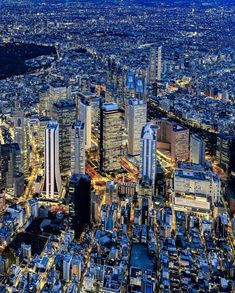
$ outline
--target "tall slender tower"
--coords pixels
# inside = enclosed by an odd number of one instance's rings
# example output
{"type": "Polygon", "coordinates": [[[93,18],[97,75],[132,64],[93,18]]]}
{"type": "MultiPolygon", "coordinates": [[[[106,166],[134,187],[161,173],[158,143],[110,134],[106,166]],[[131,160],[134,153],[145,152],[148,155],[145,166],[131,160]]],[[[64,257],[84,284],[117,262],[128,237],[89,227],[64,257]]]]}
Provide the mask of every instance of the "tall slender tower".
{"type": "Polygon", "coordinates": [[[140,140],[142,129],[145,125],[147,121],[147,104],[143,100],[131,99],[130,101],[129,99],[128,114],[128,153],[129,155],[134,156],[140,155],[140,140]]]}
{"type": "Polygon", "coordinates": [[[152,47],[151,49],[150,47],[150,55],[149,72],[149,83],[151,84],[155,82],[156,80],[156,68],[157,56],[157,52],[156,47],[152,47]]]}
{"type": "Polygon", "coordinates": [[[25,176],[27,176],[29,172],[29,135],[28,124],[23,112],[24,111],[18,111],[15,116],[14,127],[14,142],[18,144],[19,145],[22,156],[22,166],[25,176]]]}
{"type": "Polygon", "coordinates": [[[162,47],[160,46],[158,47],[157,56],[157,80],[160,81],[161,81],[162,77],[162,47]]]}
{"type": "Polygon", "coordinates": [[[47,198],[55,198],[55,196],[60,194],[62,185],[59,164],[59,124],[55,121],[49,121],[49,122],[45,130],[45,145],[44,150],[45,154],[44,165],[44,185],[43,190],[47,198]]]}
{"type": "Polygon", "coordinates": [[[157,131],[159,130],[159,126],[151,123],[147,123],[143,128],[142,130],[141,137],[141,154],[140,171],[141,183],[149,186],[154,188],[155,186],[156,170],[156,157],[157,131]]]}
{"type": "Polygon", "coordinates": [[[89,102],[90,101],[84,100],[86,99],[81,99],[80,102],[80,111],[79,118],[81,121],[81,122],[85,124],[85,138],[86,149],[90,149],[91,147],[91,137],[92,119],[92,108],[89,102]]]}
{"type": "Polygon", "coordinates": [[[85,174],[85,124],[78,120],[77,121],[73,123],[71,131],[71,170],[72,174],[77,173],[81,174],[85,174]]]}

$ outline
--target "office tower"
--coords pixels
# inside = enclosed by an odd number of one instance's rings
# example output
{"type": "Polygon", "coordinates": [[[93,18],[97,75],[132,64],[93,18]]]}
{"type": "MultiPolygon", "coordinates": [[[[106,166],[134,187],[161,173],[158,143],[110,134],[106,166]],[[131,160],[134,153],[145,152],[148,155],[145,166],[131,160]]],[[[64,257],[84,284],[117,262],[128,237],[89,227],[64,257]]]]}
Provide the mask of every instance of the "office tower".
{"type": "Polygon", "coordinates": [[[14,192],[14,196],[16,197],[20,197],[23,196],[24,192],[24,173],[20,172],[16,174],[13,179],[14,192]]]}
{"type": "Polygon", "coordinates": [[[140,72],[136,77],[135,88],[135,97],[139,99],[144,99],[145,101],[146,97],[146,80],[144,76],[142,75],[144,74],[140,72]]]}
{"type": "Polygon", "coordinates": [[[9,266],[9,259],[4,257],[0,256],[0,275],[2,275],[6,274],[7,270],[8,272],[9,266]]]}
{"type": "Polygon", "coordinates": [[[204,165],[205,163],[205,144],[204,140],[202,140],[199,136],[195,135],[191,135],[190,138],[190,161],[193,163],[204,165]]]}
{"type": "Polygon", "coordinates": [[[55,102],[56,104],[59,100],[70,99],[71,97],[71,87],[59,80],[60,81],[53,81],[50,83],[48,92],[49,94],[49,102],[50,116],[53,116],[53,106],[55,102]]]}
{"type": "Polygon", "coordinates": [[[86,145],[86,149],[90,149],[91,147],[91,136],[92,118],[92,108],[89,102],[90,101],[84,100],[86,99],[81,99],[80,102],[80,113],[79,117],[82,123],[84,123],[85,127],[85,134],[86,138],[85,141],[86,145]]]}
{"type": "Polygon", "coordinates": [[[77,121],[73,123],[71,131],[71,173],[74,174],[74,173],[85,174],[85,124],[78,120],[77,121]]]}
{"type": "Polygon", "coordinates": [[[220,167],[229,174],[231,171],[235,172],[235,161],[232,160],[233,156],[232,157],[235,147],[235,135],[231,135],[226,133],[222,133],[218,136],[217,140],[216,159],[220,167]]]}
{"type": "Polygon", "coordinates": [[[21,111],[20,111],[15,114],[14,127],[14,142],[18,144],[22,155],[22,168],[25,175],[26,176],[28,175],[29,171],[29,129],[28,124],[23,112],[21,111]]]}
{"type": "Polygon", "coordinates": [[[128,114],[128,154],[132,156],[136,156],[140,154],[140,139],[142,130],[146,123],[147,119],[147,105],[143,100],[131,99],[130,101],[129,99],[128,114]]]}
{"type": "Polygon", "coordinates": [[[162,46],[158,47],[157,56],[157,80],[160,81],[161,81],[162,77],[162,47],[160,47],[162,46]]]}
{"type": "Polygon", "coordinates": [[[146,198],[142,198],[142,204],[141,213],[142,223],[140,224],[144,225],[148,225],[149,208],[149,206],[148,199],[146,198]]]}
{"type": "Polygon", "coordinates": [[[42,158],[43,158],[44,154],[44,143],[45,129],[47,125],[50,120],[50,118],[45,116],[35,116],[37,117],[30,118],[28,122],[29,128],[29,136],[31,144],[33,156],[34,155],[36,150],[42,158]]]}
{"type": "Polygon", "coordinates": [[[72,261],[71,274],[72,279],[76,281],[75,282],[79,283],[81,278],[82,272],[82,263],[80,258],[78,257],[73,257],[72,261]]]}
{"type": "Polygon", "coordinates": [[[39,215],[39,203],[38,199],[34,198],[28,201],[29,202],[29,206],[30,214],[33,219],[37,218],[39,215]]]}
{"type": "Polygon", "coordinates": [[[30,260],[32,255],[31,250],[31,245],[29,244],[21,243],[21,248],[23,252],[23,258],[25,258],[29,260],[30,260]]]}
{"type": "Polygon", "coordinates": [[[135,95],[135,74],[132,72],[128,72],[127,77],[127,85],[126,85],[128,96],[127,95],[128,99],[130,97],[134,97],[135,95]]]}
{"type": "Polygon", "coordinates": [[[6,200],[5,191],[6,190],[2,189],[0,191],[0,213],[4,211],[6,207],[6,200]]]}
{"type": "Polygon", "coordinates": [[[59,157],[60,171],[62,174],[66,173],[70,171],[71,153],[71,128],[73,123],[76,119],[76,106],[75,102],[71,99],[63,99],[65,100],[60,100],[53,104],[53,117],[59,124],[59,157]]]}
{"type": "Polygon", "coordinates": [[[50,101],[53,103],[59,101],[57,100],[66,99],[70,99],[71,95],[71,87],[65,84],[61,81],[54,81],[50,83],[49,89],[49,93],[50,101]]]}
{"type": "Polygon", "coordinates": [[[60,170],[59,163],[59,124],[55,121],[50,121],[47,126],[45,130],[45,140],[44,144],[45,146],[44,153],[45,151],[44,164],[44,185],[43,190],[47,198],[55,198],[57,194],[58,195],[60,194],[62,185],[61,180],[60,170]]]}
{"type": "Polygon", "coordinates": [[[71,274],[70,275],[71,267],[72,255],[68,253],[65,256],[64,254],[63,263],[63,279],[67,282],[71,281],[70,280],[71,274]]]}
{"type": "Polygon", "coordinates": [[[22,168],[22,157],[20,149],[18,144],[16,143],[13,143],[9,144],[4,144],[0,145],[0,165],[1,163],[0,170],[0,188],[4,188],[8,189],[9,188],[13,188],[14,181],[14,177],[19,173],[21,172],[22,168]]]}
{"type": "MultiPolygon", "coordinates": [[[[91,124],[95,126],[99,123],[99,115],[100,103],[101,97],[96,95],[95,93],[87,92],[83,93],[79,93],[77,98],[78,112],[78,117],[80,117],[80,101],[82,101],[84,105],[87,102],[91,108],[91,124]]],[[[81,109],[84,110],[84,109],[85,108],[81,109]]],[[[81,114],[83,114],[82,112],[81,114]]]]}
{"type": "Polygon", "coordinates": [[[216,159],[216,160],[219,166],[224,170],[226,175],[229,179],[229,188],[230,186],[235,193],[235,135],[233,134],[226,133],[222,133],[218,136],[217,140],[216,159]]]}
{"type": "Polygon", "coordinates": [[[89,176],[81,174],[73,174],[70,180],[69,193],[70,197],[69,212],[69,222],[70,226],[75,232],[75,238],[79,237],[82,232],[83,232],[85,227],[91,225],[91,182],[89,176]]]}
{"type": "Polygon", "coordinates": [[[157,121],[158,126],[159,124],[160,129],[158,133],[158,138],[157,147],[160,152],[164,153],[164,155],[168,157],[173,161],[187,161],[189,158],[189,129],[185,128],[185,127],[175,123],[170,122],[169,120],[164,119],[157,121]]]}
{"type": "Polygon", "coordinates": [[[100,170],[104,172],[113,172],[121,169],[121,165],[120,160],[122,153],[122,114],[118,107],[117,103],[105,103],[101,106],[100,125],[100,139],[99,143],[100,159],[100,170]]]}
{"type": "Polygon", "coordinates": [[[42,88],[42,89],[39,93],[39,112],[40,116],[49,116],[50,114],[50,101],[49,88],[46,86],[42,88]]]}
{"type": "Polygon", "coordinates": [[[157,131],[159,130],[159,126],[151,123],[147,123],[143,128],[142,130],[141,137],[141,150],[140,167],[140,171],[141,183],[151,187],[155,187],[156,169],[156,157],[157,131]]]}
{"type": "Polygon", "coordinates": [[[157,52],[156,47],[152,47],[151,49],[150,47],[150,58],[149,69],[148,80],[150,84],[154,83],[156,80],[156,73],[157,65],[156,67],[157,57],[157,52]]]}

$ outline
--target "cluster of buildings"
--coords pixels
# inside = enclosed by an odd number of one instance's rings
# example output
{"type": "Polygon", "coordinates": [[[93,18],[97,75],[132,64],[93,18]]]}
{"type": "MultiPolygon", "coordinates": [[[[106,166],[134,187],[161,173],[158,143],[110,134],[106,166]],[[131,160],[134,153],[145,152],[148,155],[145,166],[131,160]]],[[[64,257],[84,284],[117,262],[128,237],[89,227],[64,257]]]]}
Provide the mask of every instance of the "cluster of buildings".
{"type": "Polygon", "coordinates": [[[55,54],[37,57],[26,61],[25,66],[33,66],[34,70],[0,80],[0,292],[104,292],[136,293],[165,292],[233,292],[235,288],[234,242],[235,228],[235,146],[233,69],[234,53],[228,24],[235,9],[228,3],[206,3],[182,8],[182,4],[162,3],[162,5],[103,1],[98,4],[94,1],[83,3],[70,2],[53,4],[25,5],[27,1],[14,5],[1,5],[0,28],[2,46],[16,42],[45,46],[54,46],[55,54]]]}

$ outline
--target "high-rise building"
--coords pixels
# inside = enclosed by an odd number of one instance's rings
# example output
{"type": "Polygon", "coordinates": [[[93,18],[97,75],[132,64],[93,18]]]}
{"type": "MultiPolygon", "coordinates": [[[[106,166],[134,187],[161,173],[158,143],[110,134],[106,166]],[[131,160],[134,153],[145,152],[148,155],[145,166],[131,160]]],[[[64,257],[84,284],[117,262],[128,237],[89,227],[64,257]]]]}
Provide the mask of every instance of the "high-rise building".
{"type": "Polygon", "coordinates": [[[58,195],[60,194],[62,185],[61,181],[61,177],[59,163],[59,124],[55,121],[50,121],[47,126],[45,130],[45,140],[44,144],[45,146],[44,153],[45,151],[44,164],[44,185],[43,190],[47,198],[55,198],[57,194],[58,195]]]}
{"type": "Polygon", "coordinates": [[[141,137],[141,144],[140,171],[141,183],[151,187],[155,187],[156,171],[156,165],[157,159],[156,161],[157,133],[158,129],[159,131],[159,126],[151,123],[147,123],[143,128],[142,130],[141,137]]]}
{"type": "Polygon", "coordinates": [[[22,166],[25,176],[27,176],[29,172],[29,131],[28,124],[23,112],[21,111],[20,111],[15,114],[14,129],[14,142],[18,144],[22,155],[22,166]]]}
{"type": "Polygon", "coordinates": [[[70,281],[71,275],[71,269],[72,255],[68,253],[65,256],[64,254],[63,263],[63,278],[66,282],[70,281]]]}
{"type": "Polygon", "coordinates": [[[99,143],[100,159],[100,170],[106,172],[112,172],[117,171],[121,169],[121,165],[120,160],[122,153],[122,128],[123,124],[122,119],[122,113],[119,109],[117,103],[105,103],[101,106],[100,125],[100,139],[99,143]]]}
{"type": "Polygon", "coordinates": [[[39,93],[39,114],[42,116],[49,116],[50,112],[50,102],[49,89],[48,87],[44,87],[39,93]]]}
{"type": "Polygon", "coordinates": [[[80,102],[80,113],[79,118],[81,121],[85,126],[85,137],[86,137],[85,141],[86,145],[86,149],[90,149],[91,147],[91,137],[92,119],[92,108],[89,102],[90,101],[84,100],[86,99],[81,99],[80,102]]]}
{"type": "Polygon", "coordinates": [[[160,47],[162,46],[158,47],[157,54],[157,80],[160,81],[161,81],[162,77],[162,47],[160,47]]]}
{"type": "Polygon", "coordinates": [[[152,47],[151,49],[150,47],[150,55],[149,72],[149,77],[148,79],[150,84],[154,83],[156,80],[156,72],[157,68],[156,64],[157,60],[157,54],[156,47],[152,47]]]}
{"type": "Polygon", "coordinates": [[[29,128],[29,135],[31,143],[33,148],[36,148],[40,155],[41,156],[43,156],[44,152],[44,143],[45,129],[47,125],[50,120],[50,118],[45,116],[35,116],[37,117],[30,118],[28,122],[29,128]]]}
{"type": "Polygon", "coordinates": [[[19,197],[23,196],[24,192],[24,173],[20,172],[21,173],[17,173],[14,177],[13,182],[14,180],[13,186],[14,184],[14,195],[15,197],[19,197]]]}
{"type": "Polygon", "coordinates": [[[199,137],[200,136],[195,135],[191,135],[190,138],[190,161],[193,163],[204,165],[205,163],[205,144],[204,140],[199,137]]]}
{"type": "Polygon", "coordinates": [[[189,158],[189,129],[185,128],[185,127],[175,123],[170,122],[169,120],[164,119],[157,121],[158,126],[159,124],[160,129],[158,133],[158,141],[157,145],[158,149],[162,152],[173,161],[187,161],[189,158]]]}
{"type": "Polygon", "coordinates": [[[0,189],[0,213],[4,211],[6,207],[6,200],[5,191],[4,189],[0,189]]]}
{"type": "MultiPolygon", "coordinates": [[[[61,81],[54,81],[50,83],[50,84],[48,92],[49,98],[49,106],[51,117],[53,112],[53,106],[55,102],[56,104],[59,100],[66,99],[70,99],[71,97],[71,87],[61,81]]],[[[48,106],[47,104],[46,106],[48,106]]]]}
{"type": "Polygon", "coordinates": [[[142,198],[141,216],[142,220],[141,221],[142,225],[148,225],[149,208],[148,198],[147,200],[147,198],[142,198]]]}
{"type": "Polygon", "coordinates": [[[235,135],[225,134],[227,133],[222,133],[218,136],[217,141],[216,158],[217,162],[222,169],[226,172],[228,176],[233,173],[235,177],[235,135]]]}
{"type": "Polygon", "coordinates": [[[54,102],[53,103],[58,101],[58,100],[70,98],[71,96],[71,89],[68,85],[64,84],[61,82],[54,81],[50,83],[49,91],[50,101],[54,102]]]}
{"type": "Polygon", "coordinates": [[[154,84],[157,81],[161,81],[162,77],[162,48],[160,45],[158,48],[154,47],[151,47],[150,50],[150,57],[149,68],[148,77],[148,81],[150,84],[154,84]]]}
{"type": "Polygon", "coordinates": [[[91,182],[89,176],[82,174],[73,174],[70,180],[69,193],[70,197],[69,212],[69,220],[70,226],[75,232],[75,237],[79,237],[85,227],[91,225],[91,182]]]}
{"type": "Polygon", "coordinates": [[[0,145],[0,188],[4,188],[8,189],[9,188],[13,188],[14,181],[14,177],[19,173],[21,172],[22,168],[22,157],[20,149],[18,144],[16,143],[12,143],[10,144],[4,144],[0,145]]]}
{"type": "Polygon", "coordinates": [[[70,165],[71,159],[71,128],[73,123],[76,119],[76,106],[75,102],[71,99],[64,99],[56,102],[53,106],[53,117],[59,124],[59,154],[60,172],[63,173],[69,172],[71,167],[70,165]]]}
{"type": "Polygon", "coordinates": [[[71,173],[74,174],[74,173],[85,174],[85,124],[78,120],[77,121],[73,123],[71,131],[71,173]]]}
{"type": "Polygon", "coordinates": [[[130,101],[129,99],[128,116],[128,154],[132,156],[135,156],[140,154],[140,139],[142,130],[146,123],[147,119],[147,105],[143,100],[131,99],[130,101]]]}

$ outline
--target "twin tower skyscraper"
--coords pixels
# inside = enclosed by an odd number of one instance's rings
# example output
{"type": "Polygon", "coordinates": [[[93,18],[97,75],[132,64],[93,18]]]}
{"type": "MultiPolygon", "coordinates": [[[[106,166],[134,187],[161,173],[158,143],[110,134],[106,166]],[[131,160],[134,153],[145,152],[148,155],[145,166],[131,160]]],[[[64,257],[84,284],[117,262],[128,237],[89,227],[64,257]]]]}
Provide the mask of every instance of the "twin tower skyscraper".
{"type": "MultiPolygon", "coordinates": [[[[44,163],[44,183],[43,190],[47,198],[53,198],[56,194],[60,194],[62,186],[59,158],[59,123],[56,121],[49,121],[45,130],[45,147],[44,156],[45,154],[44,163]]],[[[71,155],[69,163],[71,167],[72,174],[85,174],[85,126],[83,122],[76,120],[72,125],[71,130],[69,134],[71,143],[71,155]]]]}

